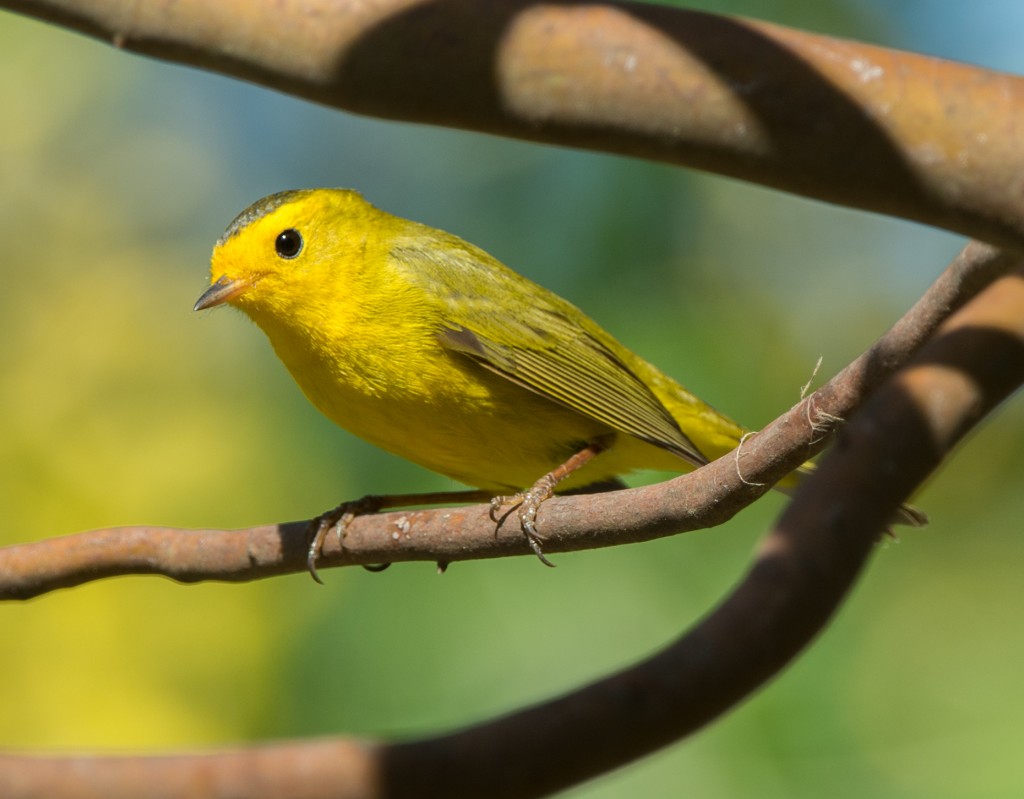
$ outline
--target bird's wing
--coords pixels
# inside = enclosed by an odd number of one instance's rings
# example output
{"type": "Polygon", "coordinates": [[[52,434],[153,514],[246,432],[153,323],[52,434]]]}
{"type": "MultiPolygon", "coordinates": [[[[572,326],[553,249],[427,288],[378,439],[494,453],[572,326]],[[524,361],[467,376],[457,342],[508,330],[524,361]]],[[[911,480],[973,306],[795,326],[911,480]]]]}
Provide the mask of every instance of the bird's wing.
{"type": "Polygon", "coordinates": [[[616,351],[622,347],[571,304],[508,269],[482,251],[453,237],[442,247],[425,247],[419,243],[392,253],[417,272],[422,286],[426,280],[433,295],[443,303],[444,326],[438,333],[443,347],[468,357],[494,373],[611,428],[673,452],[696,466],[708,461],[681,429],[664,405],[616,351]]]}

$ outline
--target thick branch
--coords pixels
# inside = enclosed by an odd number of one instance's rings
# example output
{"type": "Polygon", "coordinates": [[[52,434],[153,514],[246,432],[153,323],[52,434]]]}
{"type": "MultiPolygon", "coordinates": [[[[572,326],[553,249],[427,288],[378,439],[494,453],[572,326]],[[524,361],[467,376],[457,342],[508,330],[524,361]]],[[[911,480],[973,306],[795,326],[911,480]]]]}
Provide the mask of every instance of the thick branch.
{"type": "Polygon", "coordinates": [[[397,744],[358,744],[345,739],[261,747],[247,751],[152,758],[0,757],[0,781],[9,799],[53,795],[72,799],[148,796],[205,799],[216,797],[411,797],[540,797],[613,769],[695,731],[737,703],[782,668],[822,629],[861,569],[881,529],[898,504],[936,466],[963,435],[1024,380],[1024,273],[1023,269],[996,281],[949,319],[936,338],[924,346],[908,368],[880,388],[839,436],[839,443],[803,487],[762,546],[755,563],[733,594],[683,638],[648,660],[564,697],[438,738],[397,744]]]}
{"type": "Polygon", "coordinates": [[[535,2],[531,0],[382,0],[372,3],[341,0],[204,2],[139,3],[128,0],[0,0],[2,6],[68,26],[128,49],[221,72],[354,112],[639,156],[719,172],[820,199],[919,220],[1012,248],[1024,246],[1024,196],[1018,176],[1024,173],[1024,79],[916,55],[806,33],[762,23],[636,3],[535,2]]]}
{"type": "MultiPolygon", "coordinates": [[[[867,351],[831,381],[741,446],[741,455],[730,455],[700,470],[662,484],[602,495],[556,498],[544,503],[539,519],[548,553],[632,543],[720,524],[761,495],[768,486],[825,446],[837,420],[847,418],[872,390],[907,359],[951,312],[1016,263],[1014,258],[987,245],[969,244],[911,310],[867,351]]],[[[113,575],[155,573],[188,582],[211,579],[242,581],[305,570],[306,521],[231,531],[142,527],[101,530],[0,549],[0,598],[26,599],[49,591],[113,575]]],[[[496,532],[485,505],[464,508],[397,512],[357,517],[348,528],[343,550],[333,535],[326,540],[320,567],[418,560],[446,562],[530,553],[515,523],[502,525],[496,532]]]]}

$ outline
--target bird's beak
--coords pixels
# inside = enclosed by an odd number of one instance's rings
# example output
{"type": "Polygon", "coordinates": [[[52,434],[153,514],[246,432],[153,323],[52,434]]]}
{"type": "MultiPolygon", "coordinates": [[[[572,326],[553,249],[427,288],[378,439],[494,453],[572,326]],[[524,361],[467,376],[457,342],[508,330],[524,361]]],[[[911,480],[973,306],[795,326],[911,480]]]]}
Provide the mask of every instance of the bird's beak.
{"type": "Polygon", "coordinates": [[[230,279],[227,275],[223,275],[204,292],[195,303],[193,310],[198,311],[217,306],[229,301],[249,288],[249,282],[242,279],[230,279]]]}

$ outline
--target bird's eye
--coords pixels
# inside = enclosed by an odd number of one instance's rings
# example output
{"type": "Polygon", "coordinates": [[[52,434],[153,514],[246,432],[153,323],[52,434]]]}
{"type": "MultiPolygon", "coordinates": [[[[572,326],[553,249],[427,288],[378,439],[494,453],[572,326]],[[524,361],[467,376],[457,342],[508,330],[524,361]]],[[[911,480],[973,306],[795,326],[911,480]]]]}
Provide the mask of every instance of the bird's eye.
{"type": "Polygon", "coordinates": [[[295,258],[302,250],[304,242],[301,234],[292,227],[281,232],[277,237],[275,241],[275,250],[280,257],[287,259],[295,258]]]}

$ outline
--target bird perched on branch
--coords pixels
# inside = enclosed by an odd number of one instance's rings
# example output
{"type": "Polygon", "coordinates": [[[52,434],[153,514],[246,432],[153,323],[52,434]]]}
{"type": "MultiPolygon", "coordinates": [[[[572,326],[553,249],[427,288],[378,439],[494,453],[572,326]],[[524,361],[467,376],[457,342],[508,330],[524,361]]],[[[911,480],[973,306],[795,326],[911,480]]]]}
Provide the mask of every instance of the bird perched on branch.
{"type": "MultiPolygon", "coordinates": [[[[213,249],[210,286],[195,304],[196,311],[227,303],[246,313],[267,335],[275,351],[311,402],[331,420],[375,445],[485,492],[495,509],[513,505],[528,543],[546,564],[536,523],[537,507],[554,492],[597,484],[639,468],[686,472],[735,449],[747,431],[619,343],[575,306],[508,268],[482,250],[453,235],[382,212],[351,190],[315,189],[276,193],[255,203],[235,218],[213,249]]],[[[402,504],[402,497],[383,496],[345,504],[321,517],[310,544],[309,565],[312,575],[324,535],[332,528],[342,530],[354,513],[402,504]]],[[[918,511],[904,506],[897,520],[917,525],[925,520],[918,511]]],[[[799,476],[795,473],[780,486],[791,487],[799,476]]]]}

